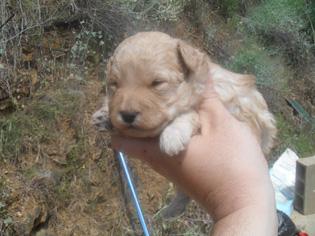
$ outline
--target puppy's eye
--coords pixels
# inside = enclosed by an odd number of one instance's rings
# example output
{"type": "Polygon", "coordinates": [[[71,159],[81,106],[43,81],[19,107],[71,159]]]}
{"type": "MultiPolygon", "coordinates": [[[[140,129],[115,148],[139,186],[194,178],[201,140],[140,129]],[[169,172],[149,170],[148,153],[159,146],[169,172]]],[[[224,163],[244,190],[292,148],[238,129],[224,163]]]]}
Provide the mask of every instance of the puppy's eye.
{"type": "Polygon", "coordinates": [[[157,87],[167,82],[160,80],[154,80],[151,84],[152,87],[157,87]]]}

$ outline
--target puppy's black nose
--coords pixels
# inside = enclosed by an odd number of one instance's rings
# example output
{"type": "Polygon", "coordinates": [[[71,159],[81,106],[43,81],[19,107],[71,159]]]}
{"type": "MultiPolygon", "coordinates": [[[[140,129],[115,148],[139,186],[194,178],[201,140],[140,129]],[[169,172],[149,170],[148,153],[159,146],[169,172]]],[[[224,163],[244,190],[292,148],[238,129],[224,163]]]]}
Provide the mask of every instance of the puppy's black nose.
{"type": "Polygon", "coordinates": [[[124,122],[128,124],[131,124],[135,121],[136,117],[139,113],[140,112],[133,112],[125,111],[121,111],[120,114],[124,122]]]}

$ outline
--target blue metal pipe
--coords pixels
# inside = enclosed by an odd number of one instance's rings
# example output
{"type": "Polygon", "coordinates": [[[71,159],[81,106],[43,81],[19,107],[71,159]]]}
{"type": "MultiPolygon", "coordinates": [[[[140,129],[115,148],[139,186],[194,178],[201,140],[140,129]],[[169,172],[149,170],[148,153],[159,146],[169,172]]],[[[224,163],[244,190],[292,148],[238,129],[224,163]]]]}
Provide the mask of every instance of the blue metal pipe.
{"type": "Polygon", "coordinates": [[[143,215],[139,200],[138,199],[137,193],[130,175],[130,172],[123,153],[119,151],[118,153],[117,151],[117,157],[123,171],[128,184],[129,189],[130,189],[133,202],[136,209],[137,213],[141,226],[143,230],[144,236],[150,236],[145,220],[144,215],[143,215]]]}

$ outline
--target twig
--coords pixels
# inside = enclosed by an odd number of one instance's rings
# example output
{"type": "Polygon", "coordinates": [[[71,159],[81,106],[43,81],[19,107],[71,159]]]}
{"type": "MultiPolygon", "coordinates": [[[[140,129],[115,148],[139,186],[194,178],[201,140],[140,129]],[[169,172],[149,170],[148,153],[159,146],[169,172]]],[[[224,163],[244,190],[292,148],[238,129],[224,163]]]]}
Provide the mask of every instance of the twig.
{"type": "Polygon", "coordinates": [[[29,30],[33,28],[39,27],[40,26],[44,24],[37,24],[32,26],[31,26],[22,30],[13,36],[5,40],[1,41],[0,42],[1,43],[6,43],[16,38],[20,35],[29,30]]]}
{"type": "MultiPolygon", "coordinates": [[[[307,17],[309,21],[311,27],[313,38],[313,42],[315,45],[315,29],[309,14],[310,13],[306,12],[307,17]]],[[[309,3],[308,2],[307,0],[304,1],[305,3],[307,9],[309,3]]]]}
{"type": "Polygon", "coordinates": [[[153,1],[151,5],[147,8],[142,11],[141,14],[144,15],[154,8],[157,3],[158,5],[159,1],[158,0],[157,1],[153,1]]]}
{"type": "MultiPolygon", "coordinates": [[[[18,37],[27,31],[37,27],[46,26],[44,25],[51,21],[52,21],[58,12],[60,8],[60,6],[56,6],[55,10],[53,12],[49,18],[45,20],[34,25],[30,26],[26,28],[23,27],[24,24],[22,24],[22,28],[19,32],[7,39],[2,41],[0,41],[0,44],[9,42],[10,41],[18,37]]],[[[22,18],[25,19],[26,19],[26,17],[22,18]]],[[[13,15],[12,19],[14,17],[13,15]]],[[[3,27],[2,25],[1,27],[3,27]]]]}
{"type": "Polygon", "coordinates": [[[0,26],[0,30],[1,29],[12,19],[15,15],[13,12],[10,17],[0,26]]]}

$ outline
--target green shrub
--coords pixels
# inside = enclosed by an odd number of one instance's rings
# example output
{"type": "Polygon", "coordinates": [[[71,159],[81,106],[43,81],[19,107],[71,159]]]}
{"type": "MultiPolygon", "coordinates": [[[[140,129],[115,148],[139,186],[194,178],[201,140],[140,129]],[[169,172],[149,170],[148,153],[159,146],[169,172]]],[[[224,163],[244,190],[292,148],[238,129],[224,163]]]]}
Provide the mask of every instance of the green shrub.
{"type": "Polygon", "coordinates": [[[253,6],[258,4],[262,0],[241,0],[243,1],[235,0],[210,0],[210,4],[219,9],[219,10],[224,17],[232,17],[236,15],[242,15],[244,16],[248,10],[249,9],[253,6]]]}
{"type": "Polygon", "coordinates": [[[257,84],[272,86],[282,91],[287,91],[287,82],[291,77],[288,68],[285,68],[282,63],[280,58],[276,56],[270,55],[268,51],[264,48],[258,45],[253,41],[250,40],[242,46],[231,59],[226,66],[232,70],[239,73],[254,74],[257,78],[257,84]]]}
{"type": "Polygon", "coordinates": [[[260,30],[267,32],[273,29],[276,29],[284,32],[288,32],[297,33],[306,27],[307,23],[304,18],[305,4],[304,0],[266,0],[261,4],[251,10],[249,14],[249,18],[254,27],[260,30]]]}
{"type": "Polygon", "coordinates": [[[150,20],[158,22],[177,21],[187,5],[190,4],[191,0],[164,0],[160,1],[154,0],[119,0],[118,2],[128,11],[135,13],[139,19],[144,19],[146,18],[150,20]]]}
{"type": "Polygon", "coordinates": [[[227,16],[231,16],[240,10],[240,5],[238,0],[222,0],[221,2],[223,9],[222,9],[225,13],[227,16]]]}
{"type": "Polygon", "coordinates": [[[287,61],[294,65],[305,65],[305,61],[307,61],[310,50],[313,46],[311,42],[312,41],[310,36],[307,32],[309,27],[309,22],[307,19],[308,8],[304,0],[267,0],[249,11],[248,18],[243,19],[248,30],[255,35],[259,35],[261,40],[267,45],[274,45],[281,50],[286,55],[287,61]]]}

